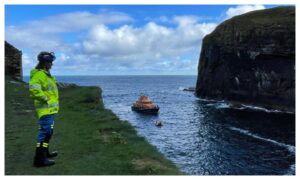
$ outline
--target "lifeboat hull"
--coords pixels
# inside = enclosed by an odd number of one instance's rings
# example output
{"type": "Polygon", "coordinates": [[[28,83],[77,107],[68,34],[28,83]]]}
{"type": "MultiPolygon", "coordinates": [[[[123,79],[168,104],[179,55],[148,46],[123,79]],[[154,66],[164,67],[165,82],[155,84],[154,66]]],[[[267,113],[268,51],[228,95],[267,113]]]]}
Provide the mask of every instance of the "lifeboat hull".
{"type": "Polygon", "coordinates": [[[153,114],[157,114],[159,110],[159,107],[151,108],[144,108],[132,106],[131,109],[134,111],[141,113],[153,114]]]}

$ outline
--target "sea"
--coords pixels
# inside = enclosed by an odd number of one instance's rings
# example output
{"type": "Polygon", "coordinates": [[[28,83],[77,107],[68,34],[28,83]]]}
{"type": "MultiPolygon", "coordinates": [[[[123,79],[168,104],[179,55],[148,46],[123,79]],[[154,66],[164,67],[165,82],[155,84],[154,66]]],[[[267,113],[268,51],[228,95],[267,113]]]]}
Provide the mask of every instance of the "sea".
{"type": "MultiPolygon", "coordinates": [[[[112,110],[121,120],[129,122],[137,131],[139,135],[144,137],[147,141],[158,149],[166,158],[170,160],[182,171],[190,175],[295,175],[295,114],[246,105],[239,108],[234,109],[225,101],[216,101],[197,98],[193,92],[184,91],[184,88],[195,87],[197,76],[176,76],[56,76],[58,82],[73,83],[84,86],[97,86],[101,87],[103,100],[106,108],[112,110]],[[142,95],[146,95],[152,100],[154,104],[160,107],[159,114],[155,115],[140,114],[131,110],[131,105],[142,95]],[[154,126],[157,119],[162,122],[162,127],[154,126]]],[[[25,81],[28,81],[29,77],[24,77],[25,81]]]]}

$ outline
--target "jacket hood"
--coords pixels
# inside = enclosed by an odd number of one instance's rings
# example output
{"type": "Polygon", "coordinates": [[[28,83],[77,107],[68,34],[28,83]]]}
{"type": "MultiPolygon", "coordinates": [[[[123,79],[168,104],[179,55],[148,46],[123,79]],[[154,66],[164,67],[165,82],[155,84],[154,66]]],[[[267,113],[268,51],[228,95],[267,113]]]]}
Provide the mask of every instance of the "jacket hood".
{"type": "Polygon", "coordinates": [[[39,72],[43,72],[44,73],[50,77],[52,77],[51,74],[44,70],[40,69],[32,69],[30,73],[30,78],[32,78],[35,74],[39,72]]]}

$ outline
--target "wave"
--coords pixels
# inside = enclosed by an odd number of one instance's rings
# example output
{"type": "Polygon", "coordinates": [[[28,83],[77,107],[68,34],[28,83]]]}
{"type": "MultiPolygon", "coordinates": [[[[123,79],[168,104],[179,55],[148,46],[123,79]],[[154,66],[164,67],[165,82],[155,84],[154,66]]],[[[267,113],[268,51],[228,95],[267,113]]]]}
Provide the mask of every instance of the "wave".
{"type": "Polygon", "coordinates": [[[295,175],[295,164],[293,164],[289,166],[289,168],[284,175],[295,175]]]}
{"type": "Polygon", "coordinates": [[[224,109],[231,108],[231,107],[230,103],[228,103],[224,101],[206,100],[208,99],[200,99],[200,101],[204,102],[206,106],[214,107],[218,109],[224,109]]]}
{"type": "Polygon", "coordinates": [[[234,127],[229,127],[230,129],[241,133],[252,137],[260,140],[272,143],[278,146],[286,148],[288,151],[294,154],[295,152],[295,146],[294,146],[287,144],[281,143],[274,140],[262,137],[252,133],[247,130],[242,129],[234,127]]]}
{"type": "Polygon", "coordinates": [[[223,102],[219,102],[215,103],[210,103],[205,105],[208,106],[212,106],[218,109],[223,109],[230,108],[230,104],[223,102]]]}
{"type": "MultiPolygon", "coordinates": [[[[287,144],[281,143],[274,140],[262,137],[252,133],[247,130],[242,129],[234,127],[229,127],[230,129],[238,132],[252,137],[260,140],[272,143],[278,146],[286,148],[290,153],[295,154],[295,146],[294,146],[287,144]]],[[[295,164],[291,164],[285,173],[285,175],[295,175],[295,164]]]]}
{"type": "Polygon", "coordinates": [[[224,101],[209,100],[205,99],[199,99],[200,101],[204,102],[208,102],[210,103],[205,105],[209,106],[213,106],[218,109],[230,109],[245,110],[249,110],[259,112],[274,113],[295,114],[292,112],[286,111],[282,111],[274,109],[269,109],[257,106],[251,105],[239,104],[238,108],[237,106],[236,108],[232,103],[224,101]]]}
{"type": "Polygon", "coordinates": [[[295,114],[292,112],[287,111],[283,111],[272,109],[268,109],[261,107],[256,106],[248,105],[241,104],[241,107],[236,109],[240,109],[244,110],[242,109],[247,109],[259,111],[263,111],[269,113],[282,113],[295,114]]]}
{"type": "Polygon", "coordinates": [[[186,88],[180,86],[178,89],[178,90],[182,91],[186,88]]]}
{"type": "Polygon", "coordinates": [[[220,101],[212,99],[208,99],[196,97],[198,101],[199,100],[201,102],[224,102],[224,100],[222,101],[220,101]]]}

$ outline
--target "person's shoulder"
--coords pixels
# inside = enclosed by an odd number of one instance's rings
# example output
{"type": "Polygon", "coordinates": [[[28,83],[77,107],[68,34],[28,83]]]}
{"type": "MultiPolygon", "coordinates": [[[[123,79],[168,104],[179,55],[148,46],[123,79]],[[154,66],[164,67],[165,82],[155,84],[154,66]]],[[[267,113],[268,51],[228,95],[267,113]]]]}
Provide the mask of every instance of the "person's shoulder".
{"type": "Polygon", "coordinates": [[[42,70],[36,69],[32,69],[30,75],[31,73],[31,77],[43,77],[47,76],[45,72],[42,70]]]}

